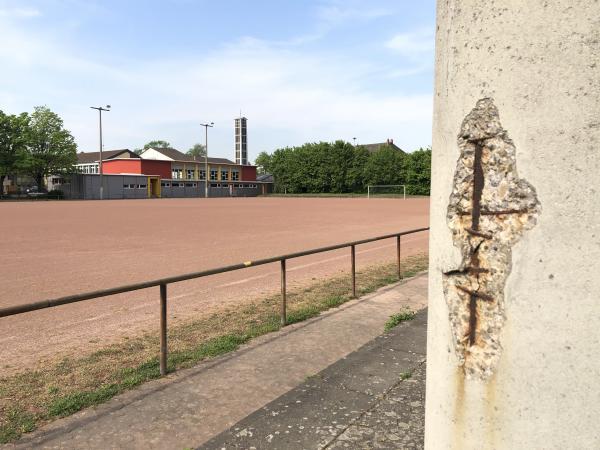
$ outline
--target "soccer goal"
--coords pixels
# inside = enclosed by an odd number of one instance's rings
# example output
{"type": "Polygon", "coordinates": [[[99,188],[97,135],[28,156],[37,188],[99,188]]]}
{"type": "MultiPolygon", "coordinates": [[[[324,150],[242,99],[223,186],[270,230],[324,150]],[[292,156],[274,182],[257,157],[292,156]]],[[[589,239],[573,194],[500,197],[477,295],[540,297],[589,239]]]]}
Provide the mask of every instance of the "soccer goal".
{"type": "Polygon", "coordinates": [[[371,198],[375,196],[392,197],[396,197],[401,196],[405,201],[406,197],[406,185],[368,185],[368,198],[371,198]]]}

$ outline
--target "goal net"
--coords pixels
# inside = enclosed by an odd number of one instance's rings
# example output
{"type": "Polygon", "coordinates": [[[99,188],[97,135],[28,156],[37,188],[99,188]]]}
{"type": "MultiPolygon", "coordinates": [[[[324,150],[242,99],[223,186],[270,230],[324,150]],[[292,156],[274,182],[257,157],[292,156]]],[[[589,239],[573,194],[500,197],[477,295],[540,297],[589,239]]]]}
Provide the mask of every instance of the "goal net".
{"type": "Polygon", "coordinates": [[[406,199],[406,185],[368,185],[368,198],[377,197],[386,197],[401,198],[406,199]]]}

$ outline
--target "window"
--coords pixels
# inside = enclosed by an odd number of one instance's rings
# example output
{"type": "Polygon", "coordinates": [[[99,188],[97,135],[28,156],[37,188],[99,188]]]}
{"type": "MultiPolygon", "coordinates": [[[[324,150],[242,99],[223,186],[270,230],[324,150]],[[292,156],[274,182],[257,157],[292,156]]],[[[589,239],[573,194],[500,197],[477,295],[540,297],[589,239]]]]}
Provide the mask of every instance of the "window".
{"type": "Polygon", "coordinates": [[[201,170],[200,173],[200,180],[205,180],[206,178],[206,172],[205,170],[201,170]]]}
{"type": "Polygon", "coordinates": [[[197,183],[191,183],[187,182],[189,183],[185,183],[185,187],[197,187],[197,183]]]}
{"type": "Polygon", "coordinates": [[[172,183],[172,187],[184,187],[184,183],[179,183],[180,182],[176,183],[172,183]]]}
{"type": "Polygon", "coordinates": [[[217,179],[217,173],[218,173],[216,169],[211,169],[210,172],[210,180],[212,181],[216,181],[217,179]]]}
{"type": "Polygon", "coordinates": [[[229,179],[229,175],[227,170],[222,170],[221,173],[221,180],[227,181],[229,179]]]}
{"type": "Polygon", "coordinates": [[[235,170],[233,171],[232,172],[232,181],[238,181],[239,179],[239,171],[235,170]]]}
{"type": "Polygon", "coordinates": [[[195,173],[194,169],[187,169],[187,179],[194,179],[194,171],[195,173]]]}
{"type": "Polygon", "coordinates": [[[147,187],[147,185],[145,184],[138,184],[137,187],[139,189],[146,189],[147,187]]]}
{"type": "Polygon", "coordinates": [[[181,168],[173,168],[172,171],[172,178],[175,179],[182,179],[183,176],[181,168]]]}
{"type": "Polygon", "coordinates": [[[88,165],[79,166],[80,169],[82,173],[89,174],[99,173],[99,165],[97,164],[86,164],[88,165]]]}
{"type": "Polygon", "coordinates": [[[134,184],[124,184],[123,187],[125,189],[135,189],[136,187],[136,185],[134,184]]]}
{"type": "Polygon", "coordinates": [[[211,183],[210,187],[213,188],[217,188],[221,187],[221,185],[216,183],[211,183]]]}
{"type": "Polygon", "coordinates": [[[165,187],[167,188],[171,186],[172,185],[168,182],[161,182],[161,187],[165,187]]]}
{"type": "Polygon", "coordinates": [[[81,173],[88,174],[92,174],[99,173],[99,165],[97,164],[88,164],[84,165],[79,165],[78,167],[81,172],[81,173]]]}

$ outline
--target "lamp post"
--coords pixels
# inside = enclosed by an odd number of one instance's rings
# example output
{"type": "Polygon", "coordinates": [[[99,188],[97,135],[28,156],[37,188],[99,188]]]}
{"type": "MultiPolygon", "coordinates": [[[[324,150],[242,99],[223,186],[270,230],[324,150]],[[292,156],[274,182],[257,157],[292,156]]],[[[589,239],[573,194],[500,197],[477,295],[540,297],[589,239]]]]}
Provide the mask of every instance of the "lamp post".
{"type": "Polygon", "coordinates": [[[102,111],[110,111],[111,105],[106,105],[106,107],[89,107],[92,109],[98,110],[99,114],[99,164],[100,186],[100,200],[103,200],[103,173],[102,158],[103,160],[102,153],[103,149],[102,136],[102,111]]]}
{"type": "Polygon", "coordinates": [[[356,147],[356,139],[358,138],[354,137],[351,139],[353,139],[354,147],[356,147]]]}
{"type": "Polygon", "coordinates": [[[205,128],[205,198],[208,198],[209,191],[208,190],[209,173],[208,170],[208,146],[207,135],[208,137],[207,131],[209,127],[213,127],[215,123],[211,122],[210,124],[207,123],[203,124],[199,124],[205,128]]]}

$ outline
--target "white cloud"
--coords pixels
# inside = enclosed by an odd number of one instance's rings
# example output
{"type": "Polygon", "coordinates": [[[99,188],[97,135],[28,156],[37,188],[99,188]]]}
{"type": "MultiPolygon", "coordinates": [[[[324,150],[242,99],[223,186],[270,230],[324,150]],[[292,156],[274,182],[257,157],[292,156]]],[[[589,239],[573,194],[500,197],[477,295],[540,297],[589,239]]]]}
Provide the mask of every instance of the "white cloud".
{"type": "Polygon", "coordinates": [[[397,34],[385,43],[386,47],[404,55],[417,55],[433,51],[434,47],[434,35],[431,29],[420,29],[420,30],[397,34]]]}
{"type": "MultiPolygon", "coordinates": [[[[240,109],[250,120],[250,145],[251,157],[261,151],[310,141],[358,138],[360,143],[379,142],[389,138],[408,150],[430,143],[431,94],[404,94],[373,89],[365,80],[379,70],[365,61],[359,62],[331,53],[305,52],[293,45],[275,44],[249,37],[223,46],[208,53],[193,54],[182,58],[131,61],[122,67],[97,63],[73,50],[69,45],[13,27],[3,27],[10,46],[0,46],[0,57],[11,62],[8,70],[0,72],[0,99],[9,100],[13,108],[30,111],[34,105],[45,104],[59,112],[83,150],[96,149],[97,123],[88,106],[111,103],[114,109],[104,118],[106,148],[134,148],[153,138],[165,139],[183,150],[202,139],[198,124],[202,121],[214,121],[216,126],[211,132],[211,148],[216,150],[215,156],[232,157],[233,121],[240,109]]],[[[11,23],[0,18],[0,27],[11,23]]]]}

